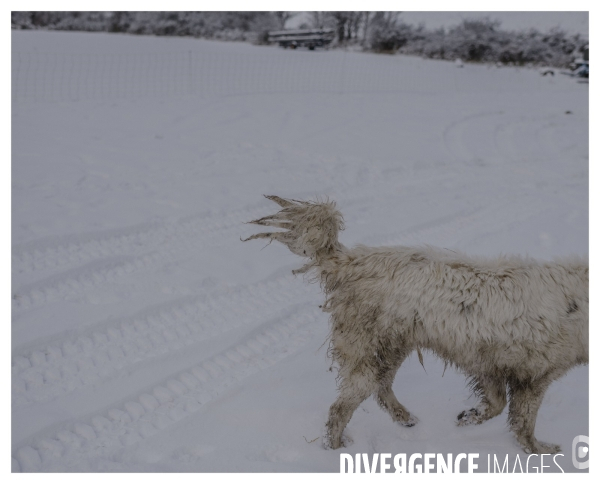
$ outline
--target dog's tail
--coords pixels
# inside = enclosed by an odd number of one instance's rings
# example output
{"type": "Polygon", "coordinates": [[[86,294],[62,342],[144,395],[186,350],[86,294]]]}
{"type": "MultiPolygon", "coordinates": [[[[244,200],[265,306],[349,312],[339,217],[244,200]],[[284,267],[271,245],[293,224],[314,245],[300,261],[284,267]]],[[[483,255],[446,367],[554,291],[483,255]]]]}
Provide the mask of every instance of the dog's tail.
{"type": "Polygon", "coordinates": [[[344,250],[344,246],[338,242],[338,232],[344,229],[343,218],[333,201],[305,201],[286,199],[271,195],[264,196],[276,203],[283,208],[275,214],[254,220],[249,223],[285,229],[285,231],[268,232],[256,234],[241,240],[264,239],[276,240],[287,246],[291,252],[302,257],[310,258],[310,262],[294,273],[305,272],[310,269],[317,266],[337,253],[344,250]]]}

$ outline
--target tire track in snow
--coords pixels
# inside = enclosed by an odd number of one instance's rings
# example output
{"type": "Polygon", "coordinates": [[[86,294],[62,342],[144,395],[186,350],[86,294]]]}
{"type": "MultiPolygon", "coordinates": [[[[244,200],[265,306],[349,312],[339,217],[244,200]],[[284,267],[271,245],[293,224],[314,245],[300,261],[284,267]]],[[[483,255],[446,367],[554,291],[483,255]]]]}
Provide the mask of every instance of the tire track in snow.
{"type": "MultiPolygon", "coordinates": [[[[181,259],[185,254],[197,252],[199,248],[221,243],[229,237],[237,239],[241,224],[264,212],[264,209],[253,207],[235,211],[225,215],[221,214],[213,220],[194,219],[180,223],[178,230],[166,228],[160,243],[156,242],[151,244],[155,250],[138,256],[123,256],[94,260],[82,267],[78,267],[33,283],[16,288],[13,292],[12,307],[17,313],[59,299],[66,299],[82,293],[89,289],[100,285],[114,282],[132,273],[153,268],[165,263],[181,259]]],[[[97,241],[94,241],[90,250],[81,257],[101,257],[110,252],[121,252],[130,246],[124,243],[111,246],[108,242],[103,253],[97,250],[97,241]]],[[[54,249],[49,249],[50,253],[55,254],[54,249]]]]}
{"type": "Polygon", "coordinates": [[[134,255],[147,252],[176,243],[180,244],[191,239],[197,245],[216,239],[225,230],[237,227],[242,223],[257,217],[268,204],[262,204],[222,213],[206,215],[195,215],[184,218],[177,222],[160,225],[136,226],[121,229],[108,231],[105,235],[101,233],[90,235],[75,235],[70,237],[81,241],[72,241],[51,243],[39,242],[32,242],[23,247],[12,247],[12,270],[14,274],[24,273],[25,274],[50,268],[58,268],[119,255],[134,255]]]}
{"type": "Polygon", "coordinates": [[[12,366],[12,405],[22,406],[32,402],[47,401],[57,396],[110,377],[130,366],[151,358],[164,355],[239,327],[251,327],[256,320],[269,318],[295,303],[316,301],[317,293],[314,287],[289,274],[272,276],[260,282],[222,293],[168,303],[121,320],[115,320],[99,323],[76,336],[61,338],[57,341],[24,350],[13,351],[12,366]]]}
{"type": "Polygon", "coordinates": [[[43,431],[30,438],[28,443],[15,449],[12,456],[12,470],[26,472],[84,470],[76,467],[84,460],[91,458],[115,458],[123,448],[133,445],[166,429],[175,423],[200,411],[205,404],[215,399],[224,391],[244,378],[273,366],[305,345],[326,318],[319,309],[304,309],[292,308],[290,316],[265,323],[239,343],[202,362],[161,381],[146,391],[125,398],[121,404],[114,404],[113,408],[85,419],[71,421],[61,424],[58,429],[48,433],[43,431]]]}
{"type": "Polygon", "coordinates": [[[33,272],[51,268],[58,268],[75,264],[81,264],[94,259],[119,255],[134,252],[137,247],[142,247],[147,244],[148,240],[163,229],[152,225],[137,225],[113,231],[109,231],[92,234],[73,235],[68,238],[62,238],[54,242],[36,241],[12,248],[12,273],[19,274],[33,272]]]}
{"type": "Polygon", "coordinates": [[[25,285],[14,290],[12,297],[12,310],[17,313],[57,300],[76,296],[94,287],[113,282],[137,271],[151,267],[164,260],[164,256],[156,252],[137,257],[131,257],[123,256],[91,263],[79,268],[73,269],[61,274],[51,276],[42,281],[25,285]]]}

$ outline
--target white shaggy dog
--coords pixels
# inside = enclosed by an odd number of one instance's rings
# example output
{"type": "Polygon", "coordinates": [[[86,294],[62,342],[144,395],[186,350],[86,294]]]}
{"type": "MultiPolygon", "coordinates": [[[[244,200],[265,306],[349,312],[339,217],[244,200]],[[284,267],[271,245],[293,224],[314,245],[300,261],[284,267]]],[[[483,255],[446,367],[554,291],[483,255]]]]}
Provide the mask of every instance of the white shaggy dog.
{"type": "Polygon", "coordinates": [[[331,313],[330,351],[339,368],[339,397],[330,409],[324,439],[325,447],[336,449],[343,445],[342,432],[360,403],[372,394],[396,422],[410,427],[419,421],[396,399],[391,384],[400,365],[413,350],[428,349],[469,376],[472,388],[481,398],[479,406],[458,414],[458,425],[479,424],[501,413],[509,397],[509,424],[522,448],[529,453],[557,453],[561,448],[537,440],[534,435],[537,413],[548,386],[575,365],[588,363],[588,263],[580,260],[543,262],[515,257],[504,257],[486,260],[469,258],[449,251],[431,248],[358,246],[349,250],[338,242],[338,232],[343,229],[343,220],[333,202],[300,201],[266,196],[283,208],[279,213],[250,222],[287,230],[256,234],[245,240],[264,238],[282,242],[294,253],[310,260],[298,272],[312,272],[320,281],[326,297],[323,310],[331,313]]]}

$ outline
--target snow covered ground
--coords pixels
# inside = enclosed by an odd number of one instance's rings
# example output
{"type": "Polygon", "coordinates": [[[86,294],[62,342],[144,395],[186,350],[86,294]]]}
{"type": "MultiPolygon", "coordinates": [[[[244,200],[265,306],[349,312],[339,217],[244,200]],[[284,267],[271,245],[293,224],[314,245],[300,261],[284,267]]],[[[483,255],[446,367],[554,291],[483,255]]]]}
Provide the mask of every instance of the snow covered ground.
{"type": "MultiPolygon", "coordinates": [[[[262,193],[301,198],[326,195],[337,201],[348,227],[341,237],[343,244],[430,244],[479,255],[526,254],[543,259],[588,252],[588,86],[564,75],[542,76],[536,70],[469,65],[402,57],[334,51],[294,51],[232,43],[88,33],[17,31],[12,33],[13,69],[12,162],[12,459],[13,471],[157,471],[338,472],[340,453],[480,452],[480,470],[487,470],[487,455],[526,459],[506,427],[506,413],[478,427],[455,426],[457,413],[475,404],[462,376],[425,353],[425,372],[414,354],[400,369],[393,388],[401,401],[421,419],[415,428],[396,427],[371,399],[359,407],[346,430],[354,444],[338,451],[323,450],[319,438],[337,387],[326,353],[327,316],[317,308],[322,301],[318,287],[290,274],[301,262],[281,245],[239,242],[256,229],[242,223],[275,210],[262,193]]],[[[557,458],[565,472],[572,472],[571,443],[575,435],[588,435],[588,368],[580,366],[551,386],[541,407],[536,430],[539,439],[560,444],[565,455],[557,458]]]]}

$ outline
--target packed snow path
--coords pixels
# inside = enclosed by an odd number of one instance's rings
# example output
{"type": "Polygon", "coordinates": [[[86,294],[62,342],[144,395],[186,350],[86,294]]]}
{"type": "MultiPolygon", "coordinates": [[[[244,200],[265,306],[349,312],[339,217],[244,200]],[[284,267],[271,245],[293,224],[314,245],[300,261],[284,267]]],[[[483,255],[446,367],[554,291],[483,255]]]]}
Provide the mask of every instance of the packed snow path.
{"type": "MultiPolygon", "coordinates": [[[[195,40],[80,33],[13,32],[13,86],[12,219],[12,461],[14,471],[339,471],[339,453],[462,452],[516,456],[520,451],[506,425],[506,413],[478,427],[455,427],[456,414],[475,405],[462,376],[425,354],[426,374],[414,356],[399,371],[394,387],[400,401],[420,418],[420,424],[409,429],[393,425],[372,399],[361,405],[346,430],[354,442],[348,450],[324,451],[318,438],[337,389],[327,356],[327,315],[318,310],[322,300],[318,286],[290,273],[302,263],[281,246],[239,242],[255,231],[243,222],[274,212],[274,205],[261,197],[263,193],[300,198],[327,196],[337,201],[347,223],[342,243],[378,245],[429,244],[479,255],[518,253],[544,259],[588,252],[588,86],[566,76],[542,77],[535,70],[468,65],[458,70],[453,63],[337,51],[308,52],[195,40]],[[60,72],[61,63],[78,56],[98,61],[60,72]],[[149,70],[145,58],[159,62],[149,70]]],[[[536,430],[540,439],[562,445],[564,470],[571,471],[571,439],[588,433],[588,369],[579,367],[551,386],[540,411],[536,430]]]]}

